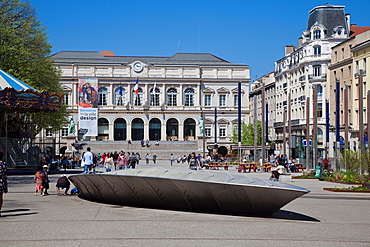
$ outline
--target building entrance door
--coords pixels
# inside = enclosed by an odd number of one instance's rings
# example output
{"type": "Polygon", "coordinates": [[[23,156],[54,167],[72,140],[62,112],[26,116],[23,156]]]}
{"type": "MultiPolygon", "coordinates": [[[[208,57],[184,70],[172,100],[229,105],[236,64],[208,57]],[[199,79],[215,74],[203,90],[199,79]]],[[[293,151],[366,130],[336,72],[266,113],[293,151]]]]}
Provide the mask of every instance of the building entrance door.
{"type": "Polygon", "coordinates": [[[138,140],[143,140],[144,138],[144,124],[143,120],[139,118],[135,118],[132,122],[131,129],[131,136],[133,141],[138,140]]]}
{"type": "Polygon", "coordinates": [[[159,141],[161,138],[161,123],[159,119],[153,118],[155,119],[150,120],[149,125],[149,140],[154,141],[159,141]]]}

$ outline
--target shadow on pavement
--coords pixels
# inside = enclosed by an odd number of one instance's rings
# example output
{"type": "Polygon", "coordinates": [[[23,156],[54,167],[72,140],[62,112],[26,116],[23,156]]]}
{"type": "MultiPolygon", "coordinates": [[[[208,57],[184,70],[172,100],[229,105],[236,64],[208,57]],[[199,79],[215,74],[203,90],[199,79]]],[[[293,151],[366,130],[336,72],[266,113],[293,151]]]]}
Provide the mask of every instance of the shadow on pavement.
{"type": "Polygon", "coordinates": [[[1,218],[10,217],[22,216],[29,215],[38,214],[37,212],[33,212],[21,213],[22,212],[30,211],[30,209],[14,209],[10,210],[5,210],[1,211],[1,218]],[[15,213],[13,214],[7,214],[9,213],[15,213]]]}
{"type": "Polygon", "coordinates": [[[284,210],[280,210],[271,216],[267,216],[267,218],[271,218],[288,220],[301,221],[319,222],[321,221],[317,219],[309,216],[293,212],[284,210]]]}
{"type": "Polygon", "coordinates": [[[32,212],[34,213],[24,213],[14,214],[6,215],[2,214],[0,218],[12,217],[21,216],[31,215],[38,214],[37,212],[32,212]]]}

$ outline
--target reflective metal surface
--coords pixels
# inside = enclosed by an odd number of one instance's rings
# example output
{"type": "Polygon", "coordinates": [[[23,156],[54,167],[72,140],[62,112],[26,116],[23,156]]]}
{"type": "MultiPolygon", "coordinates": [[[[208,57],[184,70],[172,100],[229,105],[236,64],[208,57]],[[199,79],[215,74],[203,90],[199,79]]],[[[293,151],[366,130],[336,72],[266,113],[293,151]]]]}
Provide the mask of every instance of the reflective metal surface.
{"type": "Polygon", "coordinates": [[[128,169],[115,172],[97,174],[73,175],[69,178],[79,190],[82,197],[89,200],[106,203],[130,206],[161,209],[243,215],[271,215],[289,202],[309,192],[309,190],[289,184],[251,177],[240,174],[234,174],[216,171],[195,171],[183,169],[146,168],[148,169],[128,169]]]}

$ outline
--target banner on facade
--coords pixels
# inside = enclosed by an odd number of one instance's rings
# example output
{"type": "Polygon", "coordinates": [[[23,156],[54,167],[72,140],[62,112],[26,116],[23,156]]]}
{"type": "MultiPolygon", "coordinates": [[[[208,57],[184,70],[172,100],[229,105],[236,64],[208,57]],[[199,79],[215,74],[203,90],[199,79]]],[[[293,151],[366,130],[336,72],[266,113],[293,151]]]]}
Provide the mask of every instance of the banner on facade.
{"type": "Polygon", "coordinates": [[[79,113],[78,111],[79,119],[79,129],[78,131],[79,135],[86,136],[97,136],[98,116],[98,109],[96,108],[79,108],[79,113]]]}
{"type": "Polygon", "coordinates": [[[78,81],[78,104],[80,108],[97,108],[98,106],[98,79],[96,78],[79,78],[78,81]]]}

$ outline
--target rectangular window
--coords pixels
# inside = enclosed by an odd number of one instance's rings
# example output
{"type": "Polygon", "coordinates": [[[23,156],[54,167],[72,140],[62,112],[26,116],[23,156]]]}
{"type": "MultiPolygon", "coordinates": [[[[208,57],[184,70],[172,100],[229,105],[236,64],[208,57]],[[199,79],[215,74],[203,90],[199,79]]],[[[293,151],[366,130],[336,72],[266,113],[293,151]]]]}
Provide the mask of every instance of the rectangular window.
{"type": "Polygon", "coordinates": [[[238,107],[238,95],[234,95],[234,107],[238,107]]]}
{"type": "Polygon", "coordinates": [[[68,105],[69,105],[69,94],[67,93],[65,93],[63,99],[63,104],[68,105]]]}
{"type": "Polygon", "coordinates": [[[314,66],[313,69],[313,73],[315,77],[322,75],[321,74],[321,66],[314,66]]]}
{"type": "Polygon", "coordinates": [[[107,105],[107,94],[103,93],[100,93],[99,96],[99,105],[107,105]]]}
{"type": "Polygon", "coordinates": [[[205,95],[205,103],[204,101],[205,106],[211,106],[211,95],[205,95]]]}
{"type": "Polygon", "coordinates": [[[219,106],[226,106],[226,95],[220,95],[219,101],[220,99],[219,103],[219,106]]]}
{"type": "Polygon", "coordinates": [[[356,73],[358,76],[359,72],[359,61],[356,61],[356,73]]]}
{"type": "Polygon", "coordinates": [[[46,129],[45,131],[46,137],[52,137],[52,134],[51,129],[46,129]]]}
{"type": "Polygon", "coordinates": [[[144,102],[143,96],[144,97],[142,93],[136,94],[137,93],[133,93],[133,105],[136,106],[142,106],[144,102]]]}
{"type": "Polygon", "coordinates": [[[363,73],[366,74],[366,58],[364,58],[363,61],[363,73]]]}
{"type": "Polygon", "coordinates": [[[177,106],[177,98],[176,94],[168,94],[168,100],[167,105],[170,106],[177,106]]]}
{"type": "Polygon", "coordinates": [[[205,136],[210,137],[211,135],[211,128],[205,128],[205,136]]]}
{"type": "Polygon", "coordinates": [[[226,129],[223,125],[221,128],[220,126],[219,132],[219,136],[222,137],[226,137],[226,129]]]}
{"type": "Polygon", "coordinates": [[[62,127],[61,134],[63,137],[68,136],[68,127],[62,127]]]}
{"type": "Polygon", "coordinates": [[[156,94],[151,93],[153,94],[150,94],[150,105],[153,106],[159,106],[160,104],[159,95],[160,97],[159,93],[154,93],[156,94]]]}
{"type": "Polygon", "coordinates": [[[193,95],[191,94],[186,94],[184,95],[185,97],[185,106],[194,106],[194,104],[193,95]]]}
{"type": "Polygon", "coordinates": [[[314,55],[320,55],[321,53],[321,46],[315,46],[314,49],[314,55]]]}

